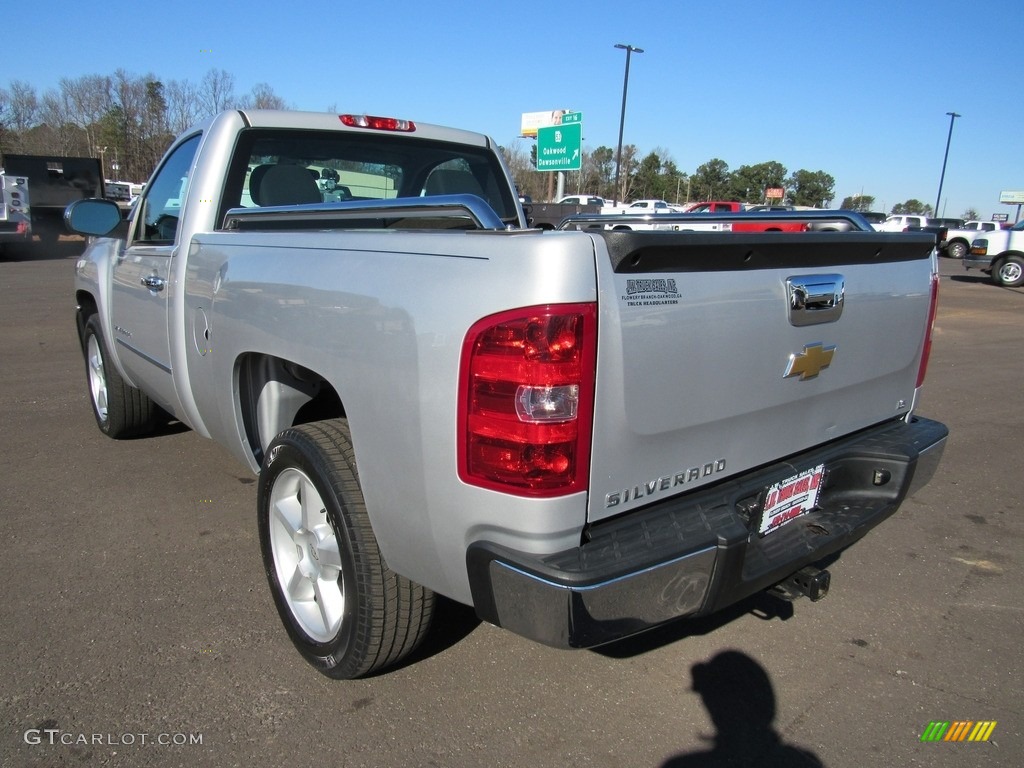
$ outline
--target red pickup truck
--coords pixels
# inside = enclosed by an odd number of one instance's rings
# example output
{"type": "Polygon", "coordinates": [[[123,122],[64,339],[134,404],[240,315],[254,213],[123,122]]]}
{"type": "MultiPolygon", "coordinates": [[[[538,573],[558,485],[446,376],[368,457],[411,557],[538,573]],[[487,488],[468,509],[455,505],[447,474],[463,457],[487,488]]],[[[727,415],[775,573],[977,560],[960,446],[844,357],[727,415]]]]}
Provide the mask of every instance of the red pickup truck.
{"type": "Polygon", "coordinates": [[[688,213],[717,213],[740,212],[744,210],[744,206],[742,203],[733,201],[707,201],[709,202],[692,203],[683,210],[688,213]]]}

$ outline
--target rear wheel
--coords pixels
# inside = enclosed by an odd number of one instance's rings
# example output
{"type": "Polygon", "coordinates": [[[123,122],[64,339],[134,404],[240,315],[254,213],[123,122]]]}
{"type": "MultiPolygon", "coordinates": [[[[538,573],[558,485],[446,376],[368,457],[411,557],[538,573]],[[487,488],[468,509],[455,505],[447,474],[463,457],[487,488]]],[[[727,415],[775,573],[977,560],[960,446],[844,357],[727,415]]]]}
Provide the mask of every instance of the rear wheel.
{"type": "Polygon", "coordinates": [[[434,609],[433,592],[391,571],[380,553],[362,497],[347,421],[338,419],[304,425],[283,431],[268,447],[259,480],[258,525],[265,570],[278,612],[294,645],[313,667],[333,678],[356,678],[395,664],[417,647],[427,632],[434,609]]]}
{"type": "Polygon", "coordinates": [[[992,274],[997,283],[1005,287],[1019,287],[1024,284],[1024,258],[1017,255],[1009,255],[999,262],[992,274]]]}
{"type": "Polygon", "coordinates": [[[159,411],[146,394],[125,382],[114,365],[110,364],[99,319],[95,314],[87,319],[84,326],[83,344],[88,388],[94,415],[98,426],[103,433],[112,438],[119,439],[138,436],[148,433],[155,427],[159,411]]]}

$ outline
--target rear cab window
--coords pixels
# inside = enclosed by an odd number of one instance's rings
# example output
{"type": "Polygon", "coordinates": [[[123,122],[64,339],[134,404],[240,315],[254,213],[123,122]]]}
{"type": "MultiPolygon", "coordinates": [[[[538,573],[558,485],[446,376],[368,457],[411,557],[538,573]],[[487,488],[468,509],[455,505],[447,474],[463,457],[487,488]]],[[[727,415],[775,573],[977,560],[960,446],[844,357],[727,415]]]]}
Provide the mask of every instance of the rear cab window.
{"type": "Polygon", "coordinates": [[[502,219],[511,223],[517,220],[517,206],[497,158],[485,148],[452,144],[420,138],[358,134],[349,132],[281,129],[248,129],[240,133],[227,180],[218,219],[222,222],[229,209],[374,200],[454,194],[474,194],[484,199],[502,219]]]}

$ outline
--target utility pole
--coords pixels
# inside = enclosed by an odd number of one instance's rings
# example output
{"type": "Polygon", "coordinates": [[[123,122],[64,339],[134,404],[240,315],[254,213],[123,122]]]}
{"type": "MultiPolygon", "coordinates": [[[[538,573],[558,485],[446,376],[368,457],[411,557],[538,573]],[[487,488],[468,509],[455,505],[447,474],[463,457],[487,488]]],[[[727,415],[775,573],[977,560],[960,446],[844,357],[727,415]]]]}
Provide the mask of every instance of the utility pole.
{"type": "Polygon", "coordinates": [[[950,122],[940,180],[939,184],[937,197],[933,215],[939,218],[939,209],[942,190],[950,146],[952,132],[955,119],[962,116],[954,112],[947,112],[946,114],[951,117],[950,122]]]}
{"type": "Polygon", "coordinates": [[[615,188],[613,194],[613,206],[617,204],[620,191],[620,181],[621,159],[626,101],[629,75],[630,59],[632,53],[644,53],[643,49],[626,44],[615,44],[615,48],[626,50],[626,58],[619,131],[616,158],[616,165],[615,188]]]}

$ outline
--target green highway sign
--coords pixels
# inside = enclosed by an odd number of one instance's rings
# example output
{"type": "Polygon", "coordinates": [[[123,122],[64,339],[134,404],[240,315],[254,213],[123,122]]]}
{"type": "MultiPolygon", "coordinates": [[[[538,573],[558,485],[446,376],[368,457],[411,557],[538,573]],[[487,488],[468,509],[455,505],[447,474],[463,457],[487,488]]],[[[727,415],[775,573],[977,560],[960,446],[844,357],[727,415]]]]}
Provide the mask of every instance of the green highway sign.
{"type": "Polygon", "coordinates": [[[582,122],[582,112],[568,112],[562,115],[561,120],[562,124],[578,123],[582,122]]]}
{"type": "Polygon", "coordinates": [[[582,122],[571,122],[558,125],[539,128],[537,134],[537,171],[561,171],[580,170],[581,164],[582,122]]]}

